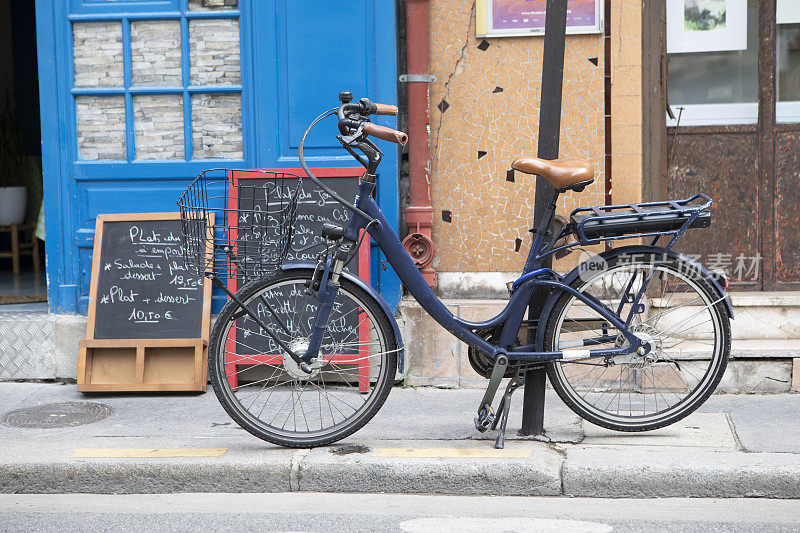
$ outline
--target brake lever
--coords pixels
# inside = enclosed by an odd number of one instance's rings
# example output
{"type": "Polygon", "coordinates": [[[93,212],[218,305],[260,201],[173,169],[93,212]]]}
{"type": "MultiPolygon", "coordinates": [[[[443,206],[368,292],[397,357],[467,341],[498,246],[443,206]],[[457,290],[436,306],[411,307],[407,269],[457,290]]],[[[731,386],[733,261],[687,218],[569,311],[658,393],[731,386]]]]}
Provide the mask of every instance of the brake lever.
{"type": "Polygon", "coordinates": [[[348,146],[352,145],[356,141],[362,136],[364,136],[363,127],[364,121],[359,121],[358,125],[355,132],[350,135],[337,135],[337,137],[343,145],[348,146]]]}
{"type": "Polygon", "coordinates": [[[376,144],[375,144],[365,135],[362,141],[366,144],[371,148],[377,151],[381,156],[385,155],[376,144]]]}
{"type": "Polygon", "coordinates": [[[374,144],[363,131],[364,125],[366,123],[370,123],[370,120],[363,120],[359,122],[355,132],[350,135],[337,135],[337,138],[345,148],[353,148],[353,144],[362,143],[366,144],[372,149],[378,152],[383,156],[384,154],[377,145],[374,144]]]}
{"type": "Polygon", "coordinates": [[[367,168],[368,164],[368,160],[360,154],[356,153],[355,149],[351,145],[344,142],[341,135],[337,136],[337,138],[340,142],[345,150],[364,167],[367,168]]]}

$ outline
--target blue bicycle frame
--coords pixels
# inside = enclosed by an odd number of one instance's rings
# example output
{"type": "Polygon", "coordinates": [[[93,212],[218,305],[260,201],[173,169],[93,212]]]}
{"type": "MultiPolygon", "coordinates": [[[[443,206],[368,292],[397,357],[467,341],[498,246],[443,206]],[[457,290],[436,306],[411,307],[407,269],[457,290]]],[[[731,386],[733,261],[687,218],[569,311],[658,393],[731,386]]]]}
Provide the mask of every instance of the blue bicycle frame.
{"type": "MultiPolygon", "coordinates": [[[[485,322],[469,322],[454,316],[436,296],[422,276],[373,198],[375,183],[361,178],[354,206],[376,221],[372,223],[357,212],[352,213],[343,238],[355,244],[362,229],[366,229],[382,251],[406,288],[427,313],[454,336],[494,358],[504,353],[510,362],[545,362],[563,359],[581,359],[589,357],[611,357],[628,354],[638,350],[643,354],[648,352],[648,346],[629,330],[625,321],[597,299],[561,282],[561,278],[551,269],[541,268],[541,260],[554,252],[552,249],[541,254],[544,243],[543,234],[536,233],[525,270],[519,280],[514,284],[510,300],[501,313],[485,322]],[[571,349],[551,352],[531,350],[531,345],[508,350],[517,337],[529,304],[533,288],[537,285],[568,292],[580,300],[620,331],[628,341],[625,346],[611,349],[571,349]],[[477,334],[475,331],[503,326],[498,345],[492,344],[477,334]]],[[[320,304],[308,350],[302,359],[307,362],[317,356],[332,305],[338,290],[338,280],[331,280],[331,259],[326,262],[318,295],[320,304]]],[[[590,339],[587,344],[596,344],[614,339],[590,339]]],[[[641,296],[641,292],[637,296],[634,307],[641,296]]]]}

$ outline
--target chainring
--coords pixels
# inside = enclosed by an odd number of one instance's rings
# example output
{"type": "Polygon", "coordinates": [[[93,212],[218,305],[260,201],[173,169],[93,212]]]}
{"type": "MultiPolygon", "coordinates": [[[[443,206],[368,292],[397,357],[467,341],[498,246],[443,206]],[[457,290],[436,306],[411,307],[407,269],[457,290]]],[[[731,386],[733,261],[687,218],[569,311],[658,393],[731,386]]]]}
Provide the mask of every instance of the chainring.
{"type": "MultiPolygon", "coordinates": [[[[468,359],[470,364],[475,371],[484,378],[489,379],[493,370],[494,360],[473,346],[468,346],[468,359]]],[[[475,333],[488,342],[494,344],[494,336],[500,334],[500,328],[495,328],[492,330],[479,330],[475,333]]],[[[519,368],[515,365],[509,365],[503,377],[510,378],[516,376],[519,368]]]]}

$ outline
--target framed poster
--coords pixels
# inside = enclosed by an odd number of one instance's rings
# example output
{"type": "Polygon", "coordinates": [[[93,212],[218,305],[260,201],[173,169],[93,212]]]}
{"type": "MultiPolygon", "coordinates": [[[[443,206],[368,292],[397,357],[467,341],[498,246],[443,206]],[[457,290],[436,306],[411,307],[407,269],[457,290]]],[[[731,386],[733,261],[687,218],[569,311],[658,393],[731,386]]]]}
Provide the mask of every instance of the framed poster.
{"type": "MultiPolygon", "coordinates": [[[[546,7],[547,0],[477,0],[476,7],[476,37],[502,37],[544,35],[546,7]]],[[[567,7],[567,23],[566,34],[573,34],[601,33],[604,29],[603,22],[603,0],[568,0],[567,7]]]]}
{"type": "Polygon", "coordinates": [[[747,0],[667,0],[667,53],[686,53],[747,50],[747,0]]]}

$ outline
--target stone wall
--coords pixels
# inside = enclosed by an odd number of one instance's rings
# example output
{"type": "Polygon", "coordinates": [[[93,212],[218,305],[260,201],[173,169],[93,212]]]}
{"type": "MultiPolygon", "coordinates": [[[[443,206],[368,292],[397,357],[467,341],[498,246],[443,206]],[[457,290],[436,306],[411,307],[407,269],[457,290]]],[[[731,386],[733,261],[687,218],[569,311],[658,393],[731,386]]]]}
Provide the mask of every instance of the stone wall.
{"type": "MultiPolygon", "coordinates": [[[[543,37],[492,38],[484,40],[475,37],[475,3],[452,0],[431,0],[431,71],[438,79],[431,86],[431,186],[435,214],[433,236],[437,251],[433,267],[439,272],[518,272],[523,264],[531,241],[528,231],[533,226],[534,178],[517,172],[508,176],[511,160],[518,155],[535,155],[537,150],[543,37]],[[450,222],[443,220],[442,211],[449,211],[450,222]]],[[[595,164],[596,182],[583,193],[569,193],[561,197],[559,212],[564,216],[578,206],[605,204],[604,37],[599,35],[568,35],[566,42],[560,155],[584,158],[595,164]]],[[[641,97],[641,3],[633,0],[611,0],[611,40],[611,107],[612,203],[641,201],[642,140],[641,97]]],[[[577,259],[574,255],[556,263],[557,269],[570,269],[577,259]]]]}
{"type": "Polygon", "coordinates": [[[198,94],[191,97],[192,110],[193,158],[242,158],[243,150],[241,99],[238,94],[198,94]]]}
{"type": "Polygon", "coordinates": [[[222,85],[237,84],[241,83],[239,43],[239,30],[238,19],[211,19],[209,20],[192,20],[189,24],[190,74],[191,85],[222,85]]]}
{"type": "Polygon", "coordinates": [[[183,104],[182,95],[138,95],[133,98],[134,125],[136,154],[136,159],[184,159],[183,104]]]}
{"type": "Polygon", "coordinates": [[[612,203],[625,203],[642,201],[642,69],[642,2],[638,0],[611,0],[611,58],[612,80],[611,103],[612,138],[612,203]]]}
{"type": "Polygon", "coordinates": [[[74,82],[76,87],[118,87],[123,85],[122,42],[122,28],[118,22],[77,22],[72,24],[73,40],[74,68],[74,82]]]}
{"type": "Polygon", "coordinates": [[[199,11],[238,8],[238,0],[189,0],[188,5],[190,11],[199,11]]]}
{"type": "MultiPolygon", "coordinates": [[[[728,367],[718,387],[718,392],[747,393],[800,392],[800,300],[797,292],[770,293],[731,293],[735,319],[732,323],[732,346],[728,367]]],[[[470,366],[467,346],[442,328],[412,299],[404,299],[400,305],[401,316],[399,322],[405,346],[405,383],[412,386],[466,387],[485,388],[487,381],[470,366]]],[[[506,302],[501,300],[459,299],[448,299],[443,301],[453,314],[468,321],[480,321],[499,313],[506,302]]],[[[692,359],[690,355],[685,361],[689,365],[692,359]]]]}

